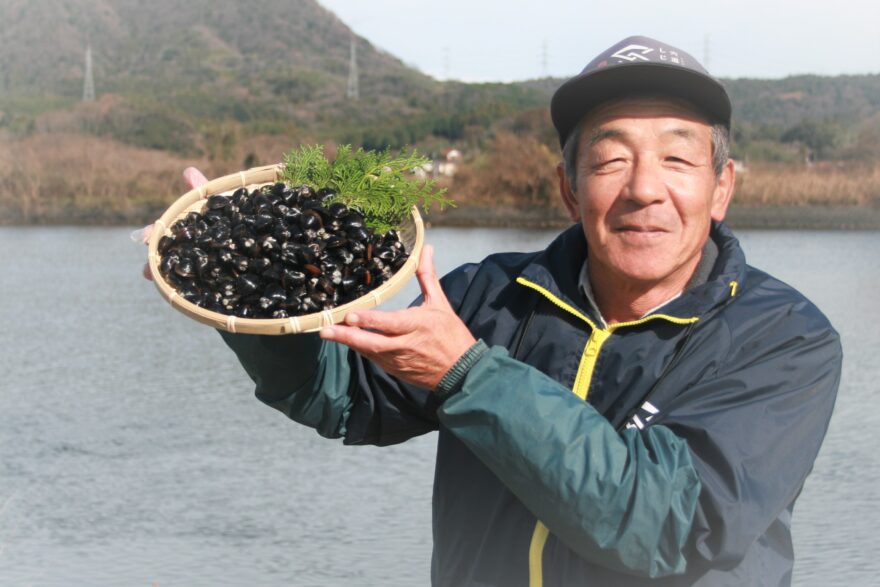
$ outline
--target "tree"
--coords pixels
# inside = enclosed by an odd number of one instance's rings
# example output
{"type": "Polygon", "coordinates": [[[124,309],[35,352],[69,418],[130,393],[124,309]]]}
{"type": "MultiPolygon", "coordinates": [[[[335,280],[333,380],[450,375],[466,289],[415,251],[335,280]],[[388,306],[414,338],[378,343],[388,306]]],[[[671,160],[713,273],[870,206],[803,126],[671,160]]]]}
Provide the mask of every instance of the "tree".
{"type": "Polygon", "coordinates": [[[782,135],[780,140],[784,143],[800,143],[806,147],[808,151],[807,155],[809,160],[818,159],[827,159],[833,150],[837,146],[840,130],[838,126],[830,122],[821,122],[807,119],[788,129],[782,135]]]}

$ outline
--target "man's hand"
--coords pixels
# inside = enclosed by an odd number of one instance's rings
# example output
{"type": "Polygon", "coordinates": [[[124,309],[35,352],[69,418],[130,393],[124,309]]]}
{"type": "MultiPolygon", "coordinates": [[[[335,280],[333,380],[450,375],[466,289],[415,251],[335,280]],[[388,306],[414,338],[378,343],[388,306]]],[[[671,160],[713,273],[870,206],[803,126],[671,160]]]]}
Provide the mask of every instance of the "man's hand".
{"type": "MultiPolygon", "coordinates": [[[[184,179],[191,188],[195,188],[208,182],[207,178],[195,167],[187,167],[183,173],[184,179]]],[[[144,244],[148,244],[153,228],[153,223],[140,230],[140,237],[144,244]]],[[[144,278],[148,280],[152,280],[152,276],[149,267],[148,263],[143,266],[142,274],[144,278]]]]}
{"type": "Polygon", "coordinates": [[[435,389],[445,374],[476,340],[449,304],[436,275],[432,247],[426,245],[422,250],[417,275],[424,299],[422,305],[394,312],[375,311],[357,311],[347,314],[344,325],[334,325],[321,330],[320,337],[347,345],[367,358],[390,374],[412,385],[431,390],[435,389]]]}

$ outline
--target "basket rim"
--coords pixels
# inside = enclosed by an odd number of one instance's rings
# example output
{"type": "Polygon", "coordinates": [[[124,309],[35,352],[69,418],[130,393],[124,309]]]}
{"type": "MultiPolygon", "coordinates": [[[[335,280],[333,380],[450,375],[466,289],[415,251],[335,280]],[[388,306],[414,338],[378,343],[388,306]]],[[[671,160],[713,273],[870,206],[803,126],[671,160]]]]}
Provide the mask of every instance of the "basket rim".
{"type": "Polygon", "coordinates": [[[281,335],[315,331],[343,321],[347,313],[356,309],[369,309],[393,297],[414,274],[418,264],[418,260],[424,241],[424,223],[418,210],[414,205],[411,211],[412,227],[415,233],[413,246],[408,259],[389,280],[362,296],[343,305],[309,314],[284,318],[243,318],[214,312],[200,307],[186,300],[164,279],[159,270],[160,256],[158,252],[158,243],[162,236],[168,234],[173,223],[196,206],[202,206],[210,195],[280,181],[281,163],[257,167],[213,179],[202,185],[193,188],[178,198],[156,221],[148,242],[148,264],[153,281],[163,298],[177,310],[199,322],[228,332],[239,333],[281,335]]]}

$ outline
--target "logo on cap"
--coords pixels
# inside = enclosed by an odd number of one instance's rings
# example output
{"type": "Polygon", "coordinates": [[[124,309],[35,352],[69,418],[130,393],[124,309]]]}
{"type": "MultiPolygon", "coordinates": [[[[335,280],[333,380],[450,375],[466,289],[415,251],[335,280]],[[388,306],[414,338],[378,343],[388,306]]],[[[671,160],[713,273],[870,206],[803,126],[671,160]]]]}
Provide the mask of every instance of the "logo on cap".
{"type": "Polygon", "coordinates": [[[632,62],[637,60],[650,61],[650,59],[645,56],[655,50],[652,48],[636,44],[631,44],[619,50],[612,55],[612,57],[632,62]]]}

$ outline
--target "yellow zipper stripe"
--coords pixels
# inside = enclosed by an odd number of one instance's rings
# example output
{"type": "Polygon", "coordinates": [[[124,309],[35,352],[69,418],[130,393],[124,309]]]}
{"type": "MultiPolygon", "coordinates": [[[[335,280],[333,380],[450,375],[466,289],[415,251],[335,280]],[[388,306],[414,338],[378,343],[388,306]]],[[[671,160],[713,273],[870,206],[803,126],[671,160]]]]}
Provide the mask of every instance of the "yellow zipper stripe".
{"type": "Polygon", "coordinates": [[[608,329],[594,329],[585,347],[582,355],[572,391],[582,400],[586,400],[594,369],[601,347],[611,334],[612,330],[608,329]]]}
{"type": "MultiPolygon", "coordinates": [[[[699,317],[683,318],[662,314],[653,314],[634,321],[617,323],[604,329],[599,328],[588,318],[574,307],[561,300],[546,289],[519,276],[517,282],[542,294],[556,306],[583,320],[591,327],[592,331],[582,355],[572,391],[582,400],[586,400],[597,360],[602,346],[614,331],[622,327],[635,326],[656,319],[662,319],[677,324],[685,325],[697,322],[699,317]]],[[[543,587],[543,551],[549,536],[549,530],[539,519],[535,526],[529,548],[529,587],[543,587]]]]}
{"type": "Polygon", "coordinates": [[[542,522],[538,521],[535,526],[530,544],[529,553],[529,587],[542,587],[543,583],[543,567],[542,562],[543,550],[549,534],[549,530],[542,522]]]}
{"type": "Polygon", "coordinates": [[[521,277],[517,277],[516,282],[529,288],[539,292],[552,302],[556,306],[579,318],[586,323],[593,329],[597,329],[597,326],[588,318],[574,307],[561,300],[546,289],[541,286],[529,281],[521,277]]]}
{"type": "Polygon", "coordinates": [[[662,319],[675,324],[682,325],[692,324],[699,321],[699,317],[684,318],[672,316],[664,314],[651,314],[640,319],[633,321],[616,323],[608,327],[608,331],[612,332],[622,327],[636,326],[657,319],[662,319]]]}

